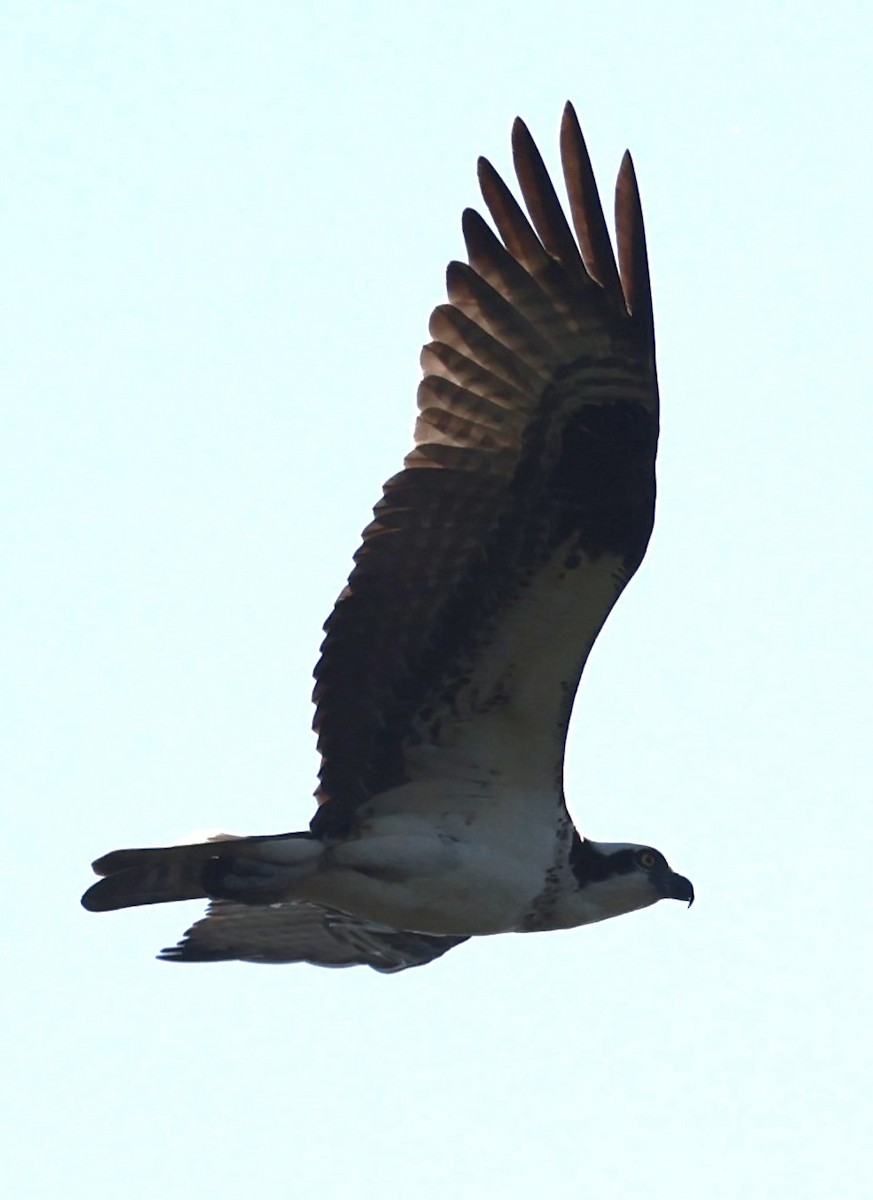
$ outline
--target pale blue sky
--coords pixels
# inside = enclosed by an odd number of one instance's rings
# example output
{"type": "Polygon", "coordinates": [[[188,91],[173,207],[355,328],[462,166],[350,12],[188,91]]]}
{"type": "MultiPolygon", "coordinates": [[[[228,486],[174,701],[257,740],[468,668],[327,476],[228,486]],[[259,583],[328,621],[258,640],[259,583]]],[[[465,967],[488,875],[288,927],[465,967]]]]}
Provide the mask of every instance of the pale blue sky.
{"type": "Polygon", "coordinates": [[[241,1195],[470,1200],[484,1195],[717,1200],[860,1198],[869,1168],[870,1093],[871,591],[871,19],[862,4],[577,4],[7,3],[0,3],[3,254],[3,758],[8,1112],[0,1125],[8,1195],[230,1200],[241,1195]],[[573,933],[479,940],[404,976],[244,965],[173,967],[152,959],[200,912],[197,904],[93,917],[78,908],[93,856],[119,846],[172,841],[202,827],[270,833],[308,822],[316,764],[308,693],[321,630],[374,500],[410,442],[419,348],[450,257],[461,253],[460,209],[476,200],[476,154],[508,172],[510,120],[523,114],[553,164],[561,106],[575,101],[607,204],[623,148],[632,147],[644,196],[654,283],[664,417],[658,523],[647,561],[606,628],[585,675],[571,738],[566,792],[581,827],[598,839],[654,842],[698,888],[692,912],[671,904],[573,933]]]}

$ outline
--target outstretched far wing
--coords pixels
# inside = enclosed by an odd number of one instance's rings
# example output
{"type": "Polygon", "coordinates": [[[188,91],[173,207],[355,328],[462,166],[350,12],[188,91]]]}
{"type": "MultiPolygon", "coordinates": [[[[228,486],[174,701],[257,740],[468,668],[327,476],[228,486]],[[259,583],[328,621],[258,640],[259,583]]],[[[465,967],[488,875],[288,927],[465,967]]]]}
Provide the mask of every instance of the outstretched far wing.
{"type": "Polygon", "coordinates": [[[448,302],[434,310],[429,327],[434,340],[423,349],[415,444],[401,472],[388,481],[355,558],[355,567],[327,623],[314,694],[322,767],[315,831],[333,835],[348,831],[367,798],[431,771],[445,776],[471,762],[497,774],[497,757],[510,742],[521,748],[530,779],[558,788],[566,729],[581,670],[599,629],[644,554],[653,523],[658,410],[652,307],[641,209],[631,159],[625,154],[616,186],[617,266],[585,146],[572,106],[566,106],[561,131],[562,160],[574,237],[531,135],[520,120],[513,127],[514,164],[529,220],[489,162],[480,159],[478,180],[499,236],[471,209],[462,217],[469,264],[451,263],[447,274],[448,302]]]}
{"type": "Polygon", "coordinates": [[[468,939],[464,937],[436,936],[398,930],[319,905],[291,902],[262,906],[243,905],[221,900],[210,902],[206,916],[192,926],[177,946],[163,950],[159,957],[166,961],[182,962],[239,960],[262,963],[286,963],[301,962],[330,967],[367,965],[382,973],[393,973],[429,962],[468,939]]]}

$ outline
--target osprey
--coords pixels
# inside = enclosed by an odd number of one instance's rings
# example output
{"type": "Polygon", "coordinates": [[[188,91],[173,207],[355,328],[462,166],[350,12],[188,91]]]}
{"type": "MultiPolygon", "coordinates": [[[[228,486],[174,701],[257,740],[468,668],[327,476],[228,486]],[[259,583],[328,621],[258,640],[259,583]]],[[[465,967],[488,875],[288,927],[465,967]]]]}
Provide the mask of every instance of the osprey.
{"type": "Polygon", "coordinates": [[[562,782],[564,748],[576,687],[596,636],[644,554],[653,526],[658,407],[652,306],[641,207],[630,155],[624,155],[616,185],[617,266],[581,130],[569,103],[563,114],[560,143],[572,231],[535,145],[520,119],[512,127],[514,165],[528,217],[488,161],[478,161],[480,187],[499,237],[475,210],[462,215],[469,263],[451,262],[447,272],[448,303],[436,307],[424,351],[413,448],[376,506],[346,586],[326,624],[314,695],[321,764],[317,811],[308,831],[240,838],[223,835],[201,844],[114,851],[92,864],[100,879],[82,897],[91,912],[202,897],[209,910],[163,958],[173,961],[307,962],[328,966],[363,964],[388,973],[429,962],[472,936],[575,927],[639,909],[667,897],[692,902],[693,887],[651,846],[591,841],[576,832],[565,804],[562,782]]]}

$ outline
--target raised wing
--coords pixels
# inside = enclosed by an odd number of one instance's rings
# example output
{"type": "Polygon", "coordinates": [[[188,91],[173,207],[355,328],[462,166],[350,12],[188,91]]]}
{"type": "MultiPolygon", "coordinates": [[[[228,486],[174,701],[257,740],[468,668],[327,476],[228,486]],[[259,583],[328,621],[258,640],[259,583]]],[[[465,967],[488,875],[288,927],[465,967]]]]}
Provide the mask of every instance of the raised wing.
{"type": "Polygon", "coordinates": [[[432,341],[423,349],[415,444],[401,472],[388,481],[355,558],[355,567],[329,619],[315,678],[316,727],[322,758],[320,804],[312,828],[330,834],[346,832],[366,799],[413,777],[462,774],[472,762],[493,775],[510,745],[523,755],[530,781],[558,788],[567,725],[580,673],[598,631],[644,554],[653,523],[658,410],[652,311],[642,215],[631,159],[625,154],[616,186],[617,266],[614,258],[587,151],[571,105],[562,118],[561,151],[574,237],[529,131],[520,120],[513,127],[514,163],[529,220],[489,162],[479,160],[480,188],[500,237],[471,209],[462,218],[470,264],[450,263],[447,274],[448,300],[431,315],[432,341]]]}
{"type": "Polygon", "coordinates": [[[262,906],[243,905],[221,900],[210,902],[206,916],[192,926],[177,946],[165,949],[159,957],[166,961],[207,962],[237,960],[264,963],[286,963],[301,962],[330,967],[367,965],[382,973],[393,973],[432,961],[468,938],[419,934],[395,929],[319,905],[291,902],[262,906]]]}

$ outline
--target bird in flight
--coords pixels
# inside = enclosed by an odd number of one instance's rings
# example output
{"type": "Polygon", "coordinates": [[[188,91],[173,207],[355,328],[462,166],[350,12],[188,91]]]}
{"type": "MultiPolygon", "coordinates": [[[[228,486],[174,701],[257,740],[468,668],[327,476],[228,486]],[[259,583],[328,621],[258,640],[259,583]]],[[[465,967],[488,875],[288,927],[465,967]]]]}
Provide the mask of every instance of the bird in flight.
{"type": "Polygon", "coordinates": [[[307,962],[327,966],[367,965],[385,973],[427,963],[473,936],[572,928],[650,906],[664,897],[692,902],[694,888],[650,845],[596,842],[579,835],[564,804],[563,763],[569,719],[580,676],[597,634],[644,555],[653,525],[658,408],[652,304],[642,214],[632,161],[625,153],[615,188],[617,264],[575,110],[566,105],[559,142],[570,216],[569,224],[531,135],[519,119],[511,135],[515,170],[527,215],[487,159],[477,164],[481,192],[497,232],[473,209],[462,214],[468,263],[452,262],[447,270],[447,302],[434,309],[424,350],[413,449],[383,490],[347,581],[327,622],[313,690],[321,765],[317,810],[307,831],[261,836],[221,836],[199,844],[113,851],[92,864],[100,879],[82,897],[86,909],[98,911],[197,898],[209,899],[208,913],[160,957],[172,961],[307,962]]]}

